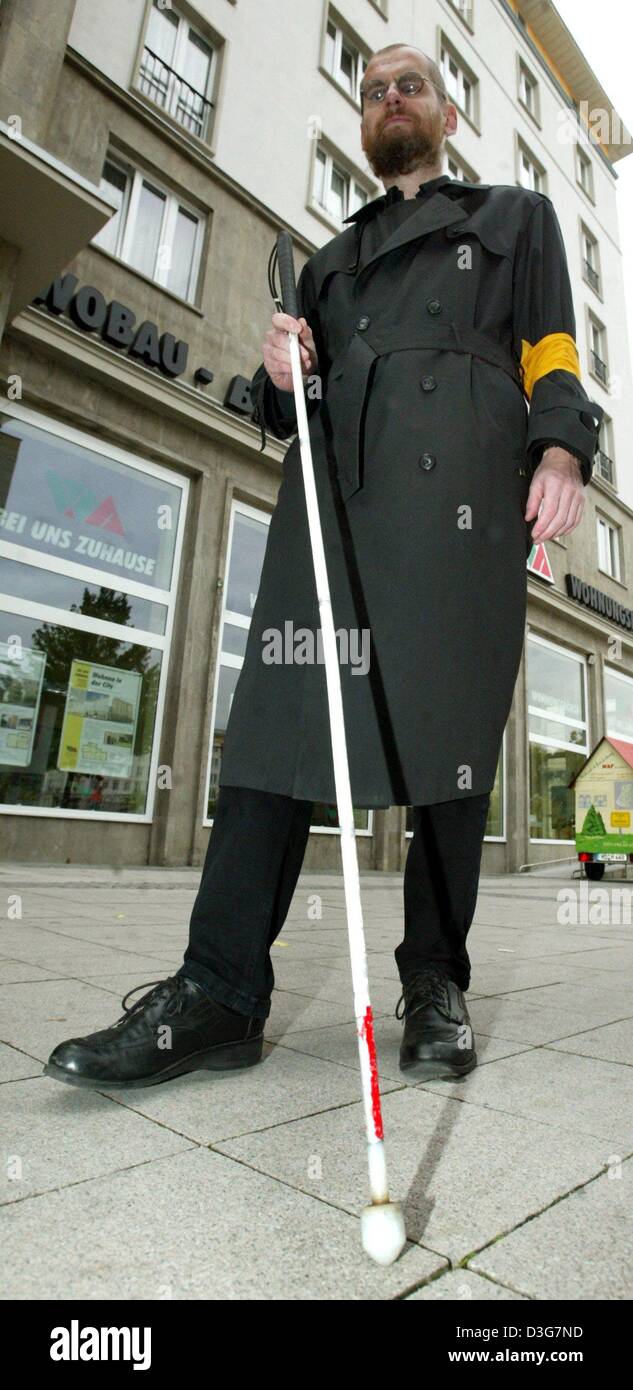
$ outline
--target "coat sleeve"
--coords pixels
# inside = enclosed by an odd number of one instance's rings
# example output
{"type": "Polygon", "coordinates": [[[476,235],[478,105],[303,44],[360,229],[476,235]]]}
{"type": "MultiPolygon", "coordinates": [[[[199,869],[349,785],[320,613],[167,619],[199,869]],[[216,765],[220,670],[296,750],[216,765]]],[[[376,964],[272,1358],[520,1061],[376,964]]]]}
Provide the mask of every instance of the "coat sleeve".
{"type": "Polygon", "coordinates": [[[519,237],[513,279],[513,344],[516,357],[520,360],[523,389],[530,405],[526,448],[531,477],[540,460],[546,443],[558,443],[579,459],[584,484],[589,483],[604,409],[588,397],[582,385],[580,364],[575,340],[576,328],[572,293],[563,237],[553,203],[542,194],[519,237]]]}
{"type": "MultiPolygon", "coordinates": [[[[273,383],[262,362],[251,380],[252,421],[260,427],[262,440],[260,452],[264,449],[266,442],[266,426],[276,438],[287,439],[297,430],[297,421],[293,392],[279,390],[273,383]]],[[[322,377],[326,363],[326,357],[318,313],[313,279],[309,260],[302,268],[297,283],[298,317],[304,317],[312,330],[318,358],[318,369],[320,376],[316,381],[306,382],[306,407],[308,418],[318,408],[322,393],[322,377]]]]}

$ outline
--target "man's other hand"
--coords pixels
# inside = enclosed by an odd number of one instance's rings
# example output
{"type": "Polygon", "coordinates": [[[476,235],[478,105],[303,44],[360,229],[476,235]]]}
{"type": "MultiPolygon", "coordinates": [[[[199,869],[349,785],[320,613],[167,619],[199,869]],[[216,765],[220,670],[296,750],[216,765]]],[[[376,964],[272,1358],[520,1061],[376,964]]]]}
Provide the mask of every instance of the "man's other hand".
{"type": "Polygon", "coordinates": [[[585,491],[579,461],[570,453],[560,446],[551,446],[544,451],[542,458],[533,475],[524,516],[528,522],[539,516],[531,532],[532,541],[538,542],[556,538],[573,531],[582,519],[585,503],[585,491]]]}
{"type": "Polygon", "coordinates": [[[263,361],[267,372],[276,387],[281,390],[292,392],[293,387],[288,332],[293,331],[298,333],[301,368],[304,377],[318,371],[318,360],[312,331],[304,318],[296,319],[285,313],[276,311],[272,316],[272,326],[266,334],[263,346],[263,361]]]}

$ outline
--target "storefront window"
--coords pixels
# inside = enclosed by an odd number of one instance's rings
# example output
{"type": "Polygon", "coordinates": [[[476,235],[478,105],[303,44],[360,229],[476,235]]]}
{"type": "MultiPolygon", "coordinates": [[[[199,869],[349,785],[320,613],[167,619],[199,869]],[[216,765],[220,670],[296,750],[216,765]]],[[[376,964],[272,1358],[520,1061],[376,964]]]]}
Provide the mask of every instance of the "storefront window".
{"type": "MultiPolygon", "coordinates": [[[[212,822],[217,802],[222,761],[222,748],[232,701],[243,660],[253,610],[257,596],[268,535],[269,514],[240,502],[234,502],[229,540],[228,571],[221,622],[220,647],[213,706],[211,743],[209,758],[206,825],[212,822]]],[[[312,829],[339,832],[336,808],[315,803],[312,824],[312,829]]],[[[366,809],[354,810],[356,828],[362,831],[370,829],[370,812],[366,809]]]]}
{"type": "Polygon", "coordinates": [[[0,416],[0,802],[4,811],[61,815],[103,815],[109,818],[151,818],[156,779],[160,714],[163,701],[187,483],[126,453],[18,407],[0,416]]]}
{"type": "Polygon", "coordinates": [[[534,840],[557,841],[573,840],[575,832],[574,791],[568,787],[570,780],[584,762],[588,753],[588,738],[585,664],[581,658],[542,639],[530,636],[527,643],[527,685],[529,753],[530,757],[529,808],[530,837],[534,840]]]}
{"type": "Polygon", "coordinates": [[[604,678],[605,735],[633,742],[633,678],[605,666],[604,678]]]}

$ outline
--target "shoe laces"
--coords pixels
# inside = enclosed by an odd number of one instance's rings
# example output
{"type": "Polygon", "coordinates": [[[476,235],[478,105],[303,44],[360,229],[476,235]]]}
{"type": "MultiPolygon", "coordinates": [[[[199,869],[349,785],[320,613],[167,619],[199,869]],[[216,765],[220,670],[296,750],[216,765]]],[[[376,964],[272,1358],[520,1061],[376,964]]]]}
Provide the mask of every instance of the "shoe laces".
{"type": "Polygon", "coordinates": [[[407,981],[396,1006],[395,1017],[400,1020],[405,1012],[409,1015],[433,1003],[448,1017],[450,1011],[450,1004],[448,992],[448,977],[441,967],[432,964],[412,975],[407,981]],[[405,1005],[402,1013],[398,1012],[403,1001],[405,1005]]]}
{"type": "Polygon", "coordinates": [[[129,991],[122,1000],[122,1006],[124,1013],[120,1021],[124,1021],[128,1019],[135,1013],[149,1003],[153,996],[158,996],[161,989],[166,993],[172,995],[175,1002],[175,1012],[181,1013],[188,995],[186,979],[180,975],[170,977],[164,977],[160,980],[140,984],[129,991]],[[128,1008],[126,1002],[138,989],[146,989],[147,993],[137,1000],[128,1008]]]}

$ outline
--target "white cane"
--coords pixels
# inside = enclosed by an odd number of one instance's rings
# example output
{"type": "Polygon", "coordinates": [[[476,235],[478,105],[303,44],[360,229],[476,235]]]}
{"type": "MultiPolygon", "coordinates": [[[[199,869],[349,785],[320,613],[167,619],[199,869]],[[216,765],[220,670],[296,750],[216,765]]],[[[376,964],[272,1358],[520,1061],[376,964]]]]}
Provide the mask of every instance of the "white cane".
{"type": "MultiPolygon", "coordinates": [[[[361,1211],[361,1236],[364,1249],[377,1264],[388,1265],[395,1261],[406,1243],[403,1214],[400,1205],[389,1200],[381,1107],[368,977],[355,832],[336,639],[315,482],[297,334],[289,331],[291,365],[306,502],[323,644],[336,797],[341,837],[341,847],[352,978],[368,1149],[369,1182],[371,1203],[361,1211]]],[[[283,230],[277,236],[277,252],[284,312],[299,318],[291,237],[283,230]]]]}

